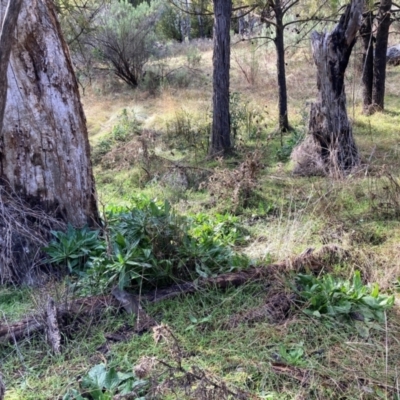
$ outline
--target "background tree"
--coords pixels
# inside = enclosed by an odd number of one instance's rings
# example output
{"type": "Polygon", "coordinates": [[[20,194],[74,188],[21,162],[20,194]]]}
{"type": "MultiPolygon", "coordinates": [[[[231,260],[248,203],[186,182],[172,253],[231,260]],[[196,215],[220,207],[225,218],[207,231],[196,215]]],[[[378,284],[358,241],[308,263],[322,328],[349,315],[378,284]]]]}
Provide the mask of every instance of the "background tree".
{"type": "Polygon", "coordinates": [[[369,110],[372,103],[373,80],[374,62],[374,39],[373,33],[374,13],[371,5],[367,2],[363,15],[362,24],[360,28],[360,34],[362,41],[362,74],[363,96],[363,108],[365,113],[369,113],[369,110]]]}
{"type": "Polygon", "coordinates": [[[315,145],[316,157],[321,159],[327,173],[338,176],[349,171],[359,164],[359,154],[353,137],[351,124],[347,116],[344,77],[351,53],[356,40],[356,35],[361,25],[361,19],[363,8],[363,0],[352,0],[351,4],[347,6],[345,13],[341,16],[340,21],[330,33],[319,33],[314,31],[311,37],[313,56],[317,71],[317,83],[319,94],[318,101],[311,105],[309,128],[309,133],[315,145]]]}
{"type": "MultiPolygon", "coordinates": [[[[19,281],[27,278],[39,257],[40,242],[35,241],[41,232],[45,214],[78,227],[97,224],[99,220],[90,157],[90,151],[85,118],[81,104],[78,88],[68,50],[61,32],[52,0],[24,0],[17,23],[16,38],[11,50],[10,63],[7,71],[8,87],[3,126],[1,133],[0,172],[0,199],[2,206],[0,217],[0,283],[9,280],[19,281]]],[[[0,3],[0,14],[4,14],[5,1],[0,3]]],[[[48,232],[55,227],[47,225],[48,232]]]]}
{"type": "Polygon", "coordinates": [[[182,42],[186,38],[189,40],[197,38],[201,38],[212,37],[213,23],[212,1],[208,0],[193,0],[189,1],[185,0],[169,0],[160,22],[161,29],[167,39],[173,39],[182,42]]]}
{"type": "Polygon", "coordinates": [[[388,44],[389,30],[391,22],[391,15],[390,11],[392,6],[392,0],[381,0],[380,5],[376,19],[377,21],[377,27],[374,58],[374,74],[373,81],[372,104],[379,110],[383,110],[384,108],[385,83],[386,77],[386,56],[388,44]]]}
{"type": "Polygon", "coordinates": [[[392,0],[381,0],[376,9],[376,4],[370,1],[366,3],[362,26],[360,30],[363,42],[363,68],[362,72],[363,92],[363,104],[364,112],[368,114],[384,109],[385,84],[386,78],[386,61],[390,26],[393,21],[391,11],[393,5],[392,0]]]}
{"type": "Polygon", "coordinates": [[[273,26],[274,35],[263,37],[273,41],[276,50],[278,93],[279,131],[285,132],[291,129],[288,116],[288,100],[286,76],[286,63],[285,32],[289,27],[293,27],[294,31],[301,37],[301,32],[304,26],[308,35],[310,30],[306,25],[311,21],[315,27],[328,16],[323,16],[323,11],[326,6],[331,6],[330,2],[326,0],[319,2],[317,7],[306,2],[299,2],[299,0],[267,0],[259,3],[258,7],[260,11],[260,21],[264,23],[269,27],[273,26]]]}
{"type": "Polygon", "coordinates": [[[214,22],[213,39],[214,43],[213,54],[213,114],[211,138],[211,143],[209,153],[213,156],[227,153],[231,148],[230,125],[229,99],[230,81],[229,73],[230,71],[230,25],[232,9],[232,4],[231,0],[214,0],[214,22]]]}

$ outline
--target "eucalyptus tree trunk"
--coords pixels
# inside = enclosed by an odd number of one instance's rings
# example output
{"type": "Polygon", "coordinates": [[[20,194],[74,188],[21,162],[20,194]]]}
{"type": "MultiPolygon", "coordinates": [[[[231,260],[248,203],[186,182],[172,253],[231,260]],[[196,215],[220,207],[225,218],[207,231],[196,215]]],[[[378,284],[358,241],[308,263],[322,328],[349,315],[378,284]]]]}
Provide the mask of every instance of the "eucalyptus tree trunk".
{"type": "MultiPolygon", "coordinates": [[[[18,20],[7,73],[8,86],[3,125],[0,137],[0,202],[2,206],[0,214],[0,229],[3,233],[0,242],[0,284],[9,278],[13,280],[22,279],[29,262],[34,263],[33,258],[38,255],[40,249],[33,250],[29,243],[36,240],[34,235],[26,229],[27,236],[22,237],[25,233],[11,231],[20,225],[8,220],[8,214],[3,212],[8,202],[17,199],[21,207],[22,218],[26,216],[26,209],[35,210],[77,227],[88,225],[93,226],[99,222],[91,163],[87,129],[76,80],[67,46],[63,38],[52,0],[23,0],[18,20]],[[15,262],[15,257],[20,257],[25,251],[26,255],[23,261],[15,262]],[[5,200],[4,195],[10,196],[5,200]]],[[[0,0],[0,16],[5,14],[6,0],[0,0]]],[[[25,221],[34,224],[34,214],[25,221]]]]}
{"type": "Polygon", "coordinates": [[[377,18],[377,28],[375,48],[374,65],[373,91],[372,96],[372,101],[374,109],[379,110],[383,110],[384,108],[385,82],[386,78],[386,57],[388,44],[389,30],[391,22],[391,15],[390,11],[392,6],[392,0],[381,0],[377,18]]]}
{"type": "Polygon", "coordinates": [[[372,103],[373,81],[374,57],[374,48],[373,25],[374,16],[371,11],[367,11],[363,17],[363,21],[362,25],[360,29],[360,33],[362,40],[362,49],[363,54],[362,67],[363,100],[363,111],[366,115],[370,113],[370,107],[372,103]]]}
{"type": "Polygon", "coordinates": [[[230,124],[229,99],[229,93],[230,81],[229,77],[230,67],[230,26],[232,7],[232,0],[214,0],[214,22],[213,39],[214,43],[213,56],[213,116],[211,138],[211,143],[209,151],[211,156],[222,155],[231,149],[230,124]]]}
{"type": "Polygon", "coordinates": [[[286,82],[285,59],[284,36],[283,13],[281,0],[276,0],[274,8],[276,25],[275,26],[275,37],[274,41],[277,53],[277,70],[278,78],[279,100],[278,109],[279,107],[279,128],[281,132],[285,132],[291,129],[290,128],[288,119],[287,85],[286,82]]]}
{"type": "Polygon", "coordinates": [[[317,69],[317,83],[319,94],[318,101],[311,105],[309,128],[309,134],[313,137],[317,150],[326,170],[330,175],[341,176],[359,164],[359,156],[352,132],[352,127],[347,115],[344,77],[352,49],[355,43],[357,33],[361,25],[361,19],[363,7],[363,0],[353,0],[331,33],[321,33],[313,32],[311,36],[313,56],[317,69]]]}

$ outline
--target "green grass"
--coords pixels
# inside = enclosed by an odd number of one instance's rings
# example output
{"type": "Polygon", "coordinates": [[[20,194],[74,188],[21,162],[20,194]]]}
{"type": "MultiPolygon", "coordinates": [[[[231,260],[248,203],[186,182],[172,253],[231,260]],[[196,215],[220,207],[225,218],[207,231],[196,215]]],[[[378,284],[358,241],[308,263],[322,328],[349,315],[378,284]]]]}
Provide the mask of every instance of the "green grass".
{"type": "MultiPolygon", "coordinates": [[[[385,393],[383,386],[395,387],[396,364],[399,345],[397,338],[400,333],[397,316],[392,311],[388,315],[388,325],[364,324],[360,322],[348,323],[332,320],[312,319],[297,311],[285,324],[272,325],[266,321],[250,325],[243,324],[228,330],[223,328],[230,316],[261,304],[269,289],[261,284],[250,284],[223,292],[213,289],[176,300],[171,300],[149,306],[147,310],[161,322],[169,326],[185,355],[182,360],[183,367],[188,369],[193,365],[213,375],[223,378],[226,383],[261,396],[261,393],[277,393],[271,398],[276,399],[284,398],[291,399],[301,394],[309,399],[345,397],[349,399],[359,399],[364,386],[373,391],[375,398],[379,398],[378,391],[385,393]],[[292,352],[301,348],[301,357],[284,358],[285,354],[292,352]],[[207,317],[207,322],[193,326],[192,317],[199,319],[207,317]],[[296,373],[304,377],[304,383],[300,386],[296,373]],[[286,371],[278,369],[283,363],[287,364],[286,371]]],[[[89,324],[72,339],[67,340],[63,347],[63,354],[57,357],[51,356],[45,343],[39,340],[24,341],[16,349],[12,346],[2,347],[2,371],[6,378],[6,384],[11,389],[6,399],[42,399],[55,398],[70,388],[77,388],[77,379],[88,371],[90,367],[102,362],[121,371],[129,372],[142,356],[155,356],[172,364],[171,345],[165,342],[155,343],[151,333],[135,336],[128,342],[113,344],[109,352],[103,356],[97,349],[105,341],[102,332],[112,332],[126,322],[126,316],[104,315],[102,322],[89,324]],[[23,354],[23,358],[19,358],[17,353],[23,354]]],[[[394,393],[391,389],[388,393],[389,398],[394,393]]]]}
{"type": "MultiPolygon", "coordinates": [[[[398,136],[400,101],[398,95],[398,68],[389,69],[385,112],[368,117],[361,114],[360,99],[356,98],[353,128],[364,166],[361,171],[342,180],[293,176],[291,161],[280,157],[281,137],[276,131],[276,77],[267,70],[268,65],[261,64],[260,85],[250,87],[237,70],[233,69],[233,90],[241,92],[243,100],[262,109],[267,124],[259,140],[245,136],[234,157],[219,161],[196,158],[182,151],[172,153],[161,145],[166,122],[173,120],[183,103],[188,114],[205,115],[210,90],[166,88],[155,98],[141,92],[106,97],[92,96],[95,100],[87,106],[94,145],[112,130],[123,108],[144,110],[143,125],[160,135],[153,150],[159,157],[150,165],[153,178],[149,180],[142,161],[134,162],[128,167],[117,164],[111,167],[100,163],[94,168],[101,205],[117,204],[128,205],[135,195],[142,193],[151,198],[170,201],[179,213],[187,215],[201,212],[213,219],[216,213],[236,213],[239,225],[245,233],[246,240],[237,244],[235,249],[246,254],[259,265],[293,257],[308,248],[318,248],[326,244],[335,244],[348,251],[348,259],[322,267],[336,278],[347,280],[360,270],[364,283],[378,283],[382,291],[397,296],[397,303],[383,323],[309,317],[294,305],[288,318],[276,325],[264,320],[227,329],[230,318],[262,305],[272,293],[292,293],[294,281],[290,271],[272,279],[222,291],[212,287],[195,294],[148,305],[145,310],[158,321],[169,326],[183,351],[182,366],[187,370],[195,366],[234,387],[250,392],[258,399],[400,399],[399,386],[400,332],[397,283],[400,275],[399,244],[400,191],[391,183],[388,173],[399,183],[400,155],[398,136]],[[248,204],[233,210],[231,199],[224,200],[198,187],[198,181],[208,179],[202,172],[219,168],[235,169],[250,154],[263,144],[261,179],[248,204]],[[163,184],[164,175],[177,162],[192,167],[189,182],[196,182],[186,190],[163,184]]],[[[0,344],[0,369],[7,387],[6,400],[28,399],[35,400],[61,398],[70,389],[79,387],[79,382],[94,365],[103,363],[122,372],[130,372],[143,356],[150,356],[174,364],[173,343],[165,340],[155,344],[151,331],[116,344],[107,341],[104,335],[133,322],[130,317],[109,311],[99,320],[85,321],[63,341],[61,356],[54,356],[41,336],[10,344],[0,344]],[[104,352],[106,342],[110,350],[104,352]]],[[[40,310],[47,292],[55,293],[54,286],[41,290],[0,288],[0,315],[2,323],[10,323],[35,310],[40,310]]],[[[298,132],[304,131],[305,100],[315,98],[315,80],[305,60],[303,69],[289,63],[290,121],[298,132]]],[[[186,399],[182,389],[176,385],[177,394],[165,393],[163,399],[186,399]]],[[[211,67],[210,59],[203,59],[202,68],[206,74],[211,67]]],[[[65,289],[60,289],[56,298],[61,303],[65,297],[65,289]]],[[[290,132],[281,138],[286,145],[293,138],[290,132]]],[[[348,113],[353,118],[351,105],[348,113]]]]}

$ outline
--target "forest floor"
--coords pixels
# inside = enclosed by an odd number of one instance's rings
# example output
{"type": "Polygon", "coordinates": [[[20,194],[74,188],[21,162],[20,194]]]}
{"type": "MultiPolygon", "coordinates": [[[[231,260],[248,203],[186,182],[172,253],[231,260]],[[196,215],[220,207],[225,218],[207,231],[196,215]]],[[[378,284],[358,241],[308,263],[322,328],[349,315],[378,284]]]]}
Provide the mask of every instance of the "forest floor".
{"type": "MultiPolygon", "coordinates": [[[[288,265],[307,249],[335,245],[341,256],[319,260],[319,274],[328,273],[342,288],[351,303],[358,294],[349,289],[359,270],[363,285],[377,284],[381,293],[395,296],[395,305],[376,319],[342,318],[340,309],[331,317],[308,313],[295,302],[280,320],[272,320],[260,311],[272,298],[289,299],[296,290],[298,271],[289,267],[265,279],[222,290],[215,287],[202,288],[197,293],[146,305],[146,312],[158,322],[164,331],[132,334],[133,318],[109,309],[100,317],[82,321],[79,329],[63,339],[61,355],[54,356],[42,336],[29,337],[18,343],[0,344],[0,368],[7,390],[5,399],[79,399],[71,390],[82,388],[82,382],[93,367],[102,364],[126,374],[135,367],[161,360],[165,372],[151,378],[159,393],[147,398],[174,399],[211,399],[236,398],[271,399],[400,399],[400,317],[399,313],[400,271],[400,68],[388,68],[385,112],[369,116],[362,115],[360,77],[355,60],[351,62],[347,72],[348,109],[362,161],[361,169],[342,179],[295,176],[289,153],[306,132],[308,106],[316,94],[315,70],[308,48],[289,53],[287,69],[290,121],[295,131],[281,135],[277,130],[277,93],[275,56],[272,50],[242,42],[233,47],[232,66],[233,119],[238,128],[235,154],[225,159],[209,161],[205,156],[211,100],[211,47],[209,42],[185,46],[163,61],[163,68],[174,72],[157,87],[145,80],[141,89],[132,91],[110,77],[98,78],[82,97],[93,147],[94,168],[100,206],[127,204],[138,194],[169,201],[179,214],[235,215],[246,234],[235,250],[249,256],[258,267],[285,260],[288,265]],[[257,164],[257,182],[248,184],[250,194],[234,196],[236,175],[229,174],[250,158],[257,164]],[[214,173],[221,183],[203,187],[214,173]]],[[[60,304],[70,297],[68,283],[53,282],[40,289],[0,288],[1,323],[11,323],[43,308],[49,292],[60,304]]],[[[92,393],[90,399],[112,399],[110,393],[92,393]]],[[[323,289],[332,297],[328,283],[323,289]]],[[[152,68],[159,71],[161,66],[154,62],[152,68]]],[[[310,303],[319,301],[311,295],[310,303]]]]}

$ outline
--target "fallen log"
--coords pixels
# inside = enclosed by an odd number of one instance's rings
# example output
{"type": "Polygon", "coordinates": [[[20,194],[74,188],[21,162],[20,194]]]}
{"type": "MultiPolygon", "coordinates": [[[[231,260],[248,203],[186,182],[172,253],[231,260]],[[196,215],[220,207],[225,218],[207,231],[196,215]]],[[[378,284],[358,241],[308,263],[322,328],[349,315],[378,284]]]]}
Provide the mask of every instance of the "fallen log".
{"type": "MultiPolygon", "coordinates": [[[[221,289],[225,289],[232,286],[236,287],[251,282],[267,279],[273,280],[276,274],[288,271],[300,272],[304,271],[318,273],[336,263],[339,259],[343,259],[349,256],[347,252],[337,246],[330,245],[322,247],[318,252],[311,248],[294,258],[265,266],[255,267],[220,275],[216,277],[178,284],[144,294],[139,297],[122,291],[113,290],[114,295],[95,296],[77,299],[62,305],[57,306],[54,312],[57,317],[58,327],[61,333],[70,320],[75,320],[89,315],[94,317],[100,315],[106,309],[111,308],[117,310],[124,309],[129,313],[135,313],[138,317],[133,331],[137,333],[145,331],[158,323],[144,311],[139,303],[155,303],[183,295],[194,293],[199,290],[214,287],[221,289]],[[129,305],[128,297],[133,304],[129,305]]],[[[11,323],[4,321],[0,323],[0,342],[14,342],[41,332],[48,328],[47,313],[43,312],[25,318],[20,321],[11,323]]]]}

